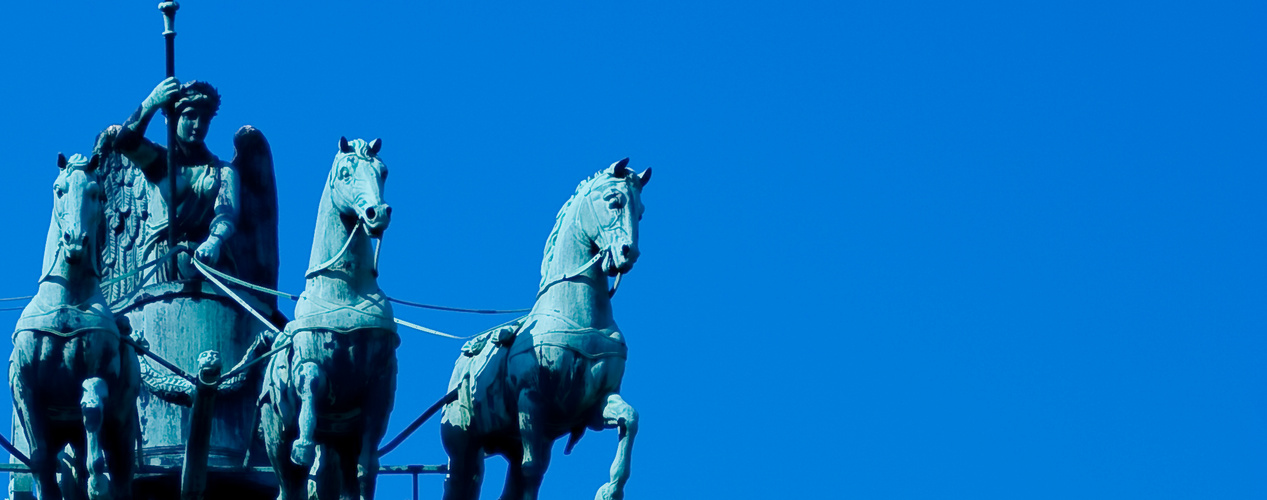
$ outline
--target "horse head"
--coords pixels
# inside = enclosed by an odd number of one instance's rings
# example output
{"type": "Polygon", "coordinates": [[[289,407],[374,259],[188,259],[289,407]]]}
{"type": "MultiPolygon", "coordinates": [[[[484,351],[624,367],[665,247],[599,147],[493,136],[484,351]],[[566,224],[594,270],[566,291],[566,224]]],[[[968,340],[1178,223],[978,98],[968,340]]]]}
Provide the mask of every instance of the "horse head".
{"type": "Polygon", "coordinates": [[[99,162],[98,156],[86,157],[80,154],[73,155],[69,160],[60,153],[58,157],[59,174],[53,186],[54,196],[54,223],[56,227],[57,244],[61,254],[68,264],[78,264],[86,254],[94,254],[97,250],[97,233],[104,219],[105,194],[98,182],[96,169],[99,162]]]}
{"type": "Polygon", "coordinates": [[[593,246],[606,253],[602,268],[610,275],[624,274],[631,269],[639,257],[638,240],[638,227],[644,211],[640,195],[643,188],[651,178],[651,168],[639,174],[627,168],[628,157],[614,163],[596,178],[585,200],[593,220],[586,231],[593,246]]]}
{"type": "Polygon", "coordinates": [[[373,237],[380,237],[389,225],[391,216],[391,207],[383,201],[383,191],[388,172],[386,166],[377,156],[382,144],[380,138],[367,143],[359,138],[350,142],[346,138],[340,137],[339,150],[328,178],[328,186],[330,190],[330,200],[335,210],[343,217],[360,221],[365,226],[367,233],[373,237]]]}

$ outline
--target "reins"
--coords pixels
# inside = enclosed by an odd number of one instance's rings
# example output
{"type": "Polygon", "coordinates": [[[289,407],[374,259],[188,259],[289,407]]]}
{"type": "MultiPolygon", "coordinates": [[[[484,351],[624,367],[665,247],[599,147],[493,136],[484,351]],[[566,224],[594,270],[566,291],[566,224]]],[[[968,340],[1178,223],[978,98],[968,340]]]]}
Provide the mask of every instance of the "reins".
{"type": "MultiPolygon", "coordinates": [[[[591,259],[577,267],[570,272],[562,274],[544,283],[536,294],[537,300],[551,287],[557,284],[571,280],[582,275],[595,265],[604,259],[611,252],[607,248],[596,253],[591,259]]],[[[624,273],[617,273],[615,280],[612,287],[608,292],[608,298],[614,297],[624,273]]],[[[530,311],[530,309],[524,311],[530,311]]]]}
{"type": "MultiPolygon", "coordinates": [[[[308,278],[317,273],[328,269],[336,263],[345,255],[358,231],[363,226],[363,221],[358,217],[357,223],[349,233],[345,242],[339,251],[333,257],[326,261],[310,268],[305,273],[305,278],[308,278]]],[[[375,257],[375,271],[376,273],[377,254],[375,257]]]]}

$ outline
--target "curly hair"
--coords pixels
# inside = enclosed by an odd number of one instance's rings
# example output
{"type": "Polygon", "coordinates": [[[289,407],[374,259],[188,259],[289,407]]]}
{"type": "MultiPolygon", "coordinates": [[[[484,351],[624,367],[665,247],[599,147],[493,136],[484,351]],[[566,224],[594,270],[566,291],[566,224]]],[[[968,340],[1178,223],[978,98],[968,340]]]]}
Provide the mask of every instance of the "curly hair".
{"type": "Polygon", "coordinates": [[[209,117],[214,117],[217,113],[221,101],[221,97],[217,90],[207,82],[202,81],[192,80],[182,84],[180,88],[179,97],[176,104],[176,110],[178,115],[184,108],[191,106],[197,106],[202,108],[208,112],[209,117]]]}

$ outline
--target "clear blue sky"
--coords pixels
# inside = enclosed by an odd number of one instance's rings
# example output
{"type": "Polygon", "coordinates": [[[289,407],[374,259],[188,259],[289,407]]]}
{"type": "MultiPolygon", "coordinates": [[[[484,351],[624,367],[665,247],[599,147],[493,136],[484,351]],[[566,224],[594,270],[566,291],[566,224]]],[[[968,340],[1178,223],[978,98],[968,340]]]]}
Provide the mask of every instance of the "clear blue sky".
{"type": "MultiPolygon", "coordinates": [[[[285,2],[187,0],[178,15],[178,77],[213,82],[225,97],[207,142],[224,159],[232,156],[231,134],[244,123],[260,128],[273,144],[281,202],[283,289],[301,290],[318,198],[339,138],[383,138],[394,221],[383,246],[381,285],[390,294],[418,301],[476,307],[527,307],[536,290],[541,250],[556,211],[581,179],[622,156],[657,173],[644,195],[643,257],[615,298],[616,315],[632,346],[623,394],[643,415],[629,498],[1261,498],[1267,495],[1267,268],[1264,264],[1267,173],[1267,6],[1260,2],[945,2],[613,3],[285,2]]],[[[0,297],[34,292],[58,152],[88,152],[97,131],[125,119],[163,76],[162,22],[154,1],[9,3],[0,22],[5,71],[0,90],[8,178],[0,187],[9,222],[0,251],[0,297]]],[[[406,333],[392,434],[443,393],[460,342],[406,333]]],[[[545,498],[589,498],[606,477],[617,437],[611,432],[587,435],[572,457],[556,454],[543,490],[545,498]]],[[[442,463],[445,459],[434,421],[384,463],[442,463]]],[[[471,334],[499,320],[401,309],[401,317],[454,333],[471,334]]],[[[499,493],[505,462],[490,458],[484,498],[499,493]]],[[[391,477],[381,482],[381,499],[405,496],[409,481],[391,477]]],[[[424,498],[439,497],[441,478],[422,478],[424,498]]]]}

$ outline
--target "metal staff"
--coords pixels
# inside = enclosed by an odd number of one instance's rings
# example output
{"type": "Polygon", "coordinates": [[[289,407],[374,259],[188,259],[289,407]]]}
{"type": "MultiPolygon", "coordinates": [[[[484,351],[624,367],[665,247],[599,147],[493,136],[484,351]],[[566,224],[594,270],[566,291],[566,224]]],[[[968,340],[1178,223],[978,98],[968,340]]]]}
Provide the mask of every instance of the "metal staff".
{"type": "MultiPolygon", "coordinates": [[[[176,221],[176,183],[177,170],[175,149],[177,142],[177,135],[178,117],[175,113],[176,106],[174,101],[166,106],[168,139],[167,158],[167,176],[169,187],[168,214],[168,243],[170,249],[175,249],[177,244],[176,221]]],[[[180,8],[176,1],[164,1],[158,5],[158,9],[163,13],[165,29],[163,33],[166,45],[166,77],[175,77],[175,64],[174,41],[176,34],[174,27],[176,11],[180,8]]],[[[177,275],[177,262],[174,258],[170,263],[170,275],[174,280],[177,275]]]]}

